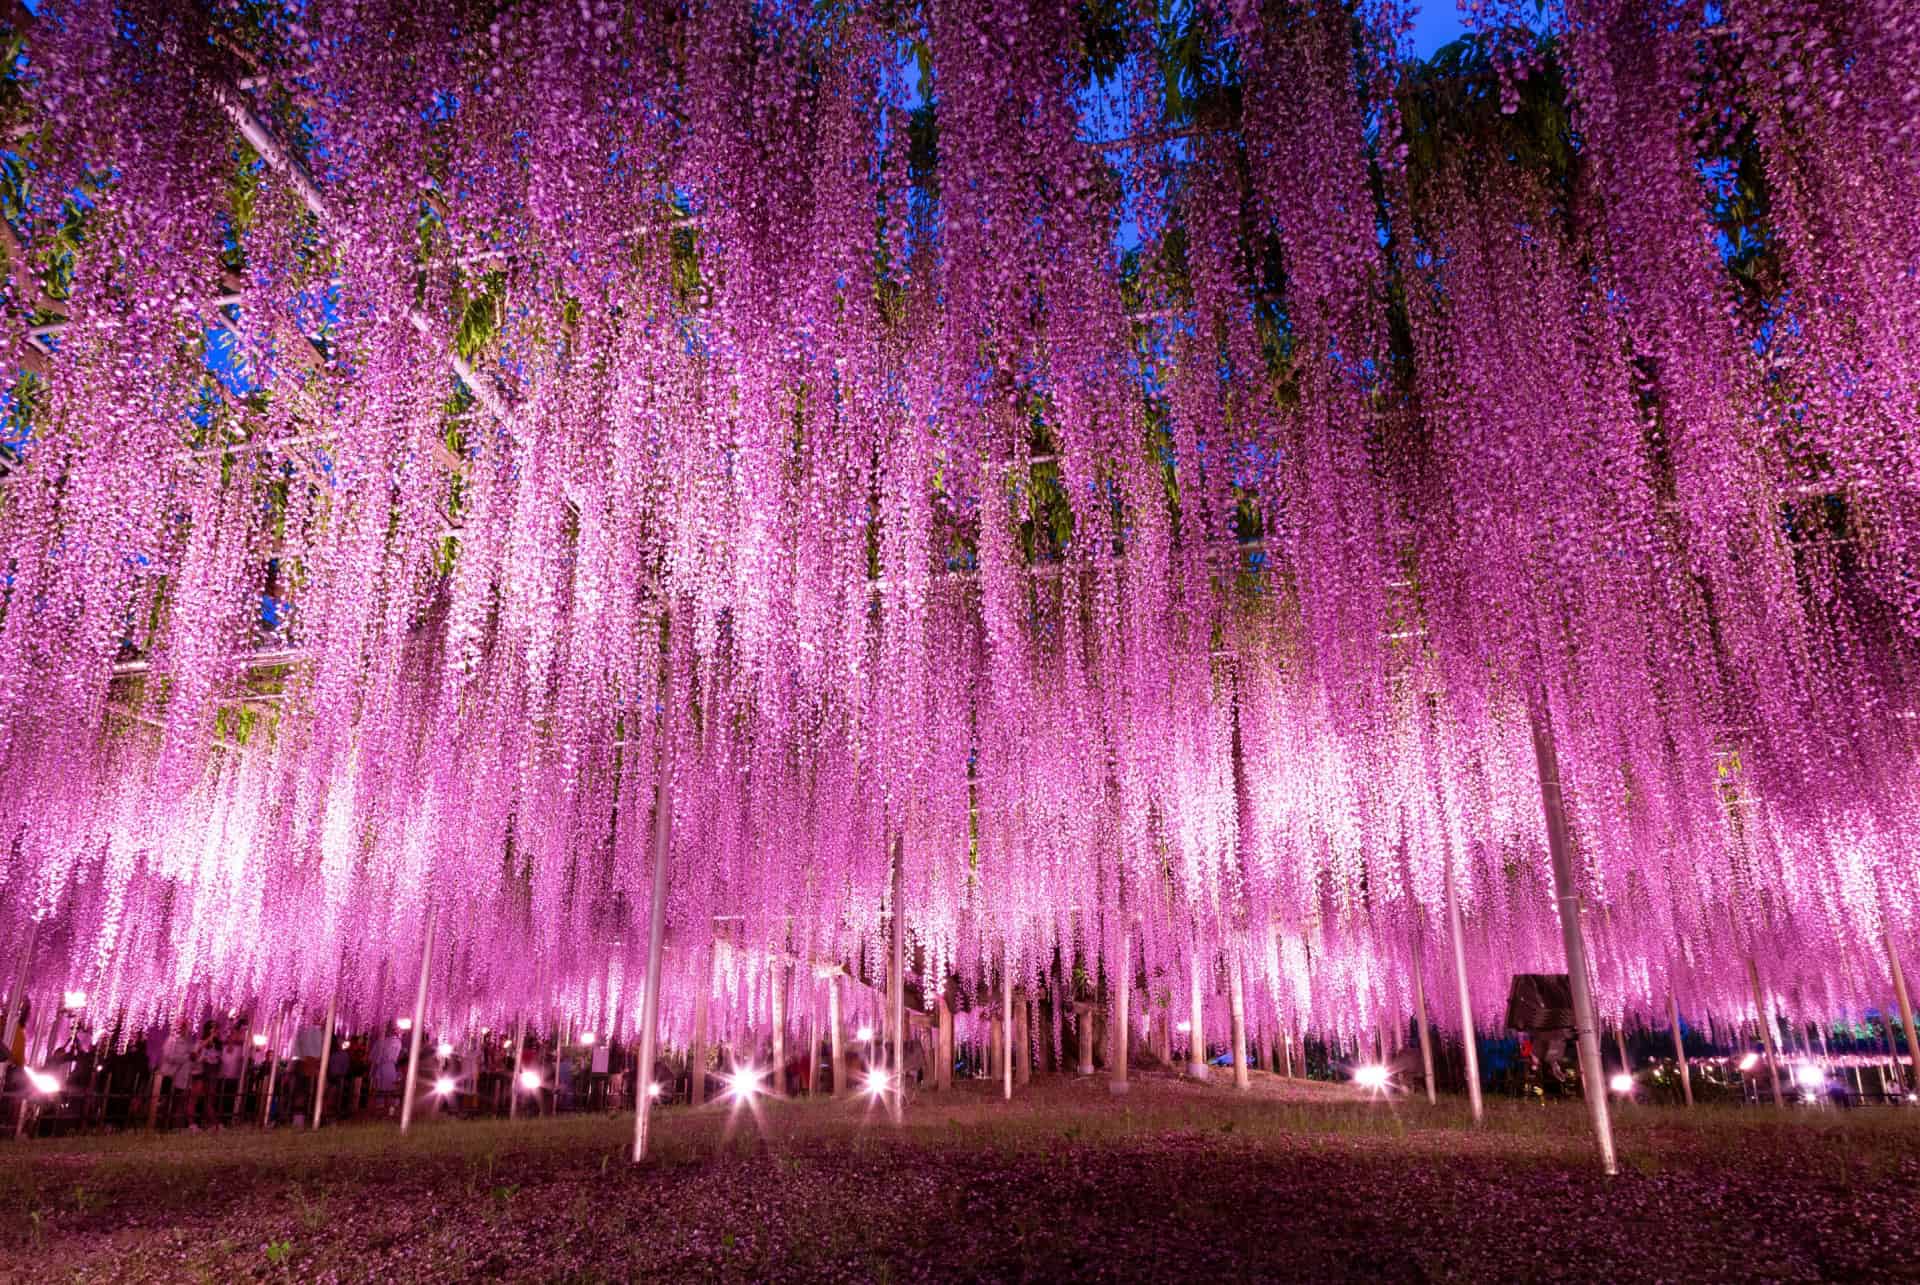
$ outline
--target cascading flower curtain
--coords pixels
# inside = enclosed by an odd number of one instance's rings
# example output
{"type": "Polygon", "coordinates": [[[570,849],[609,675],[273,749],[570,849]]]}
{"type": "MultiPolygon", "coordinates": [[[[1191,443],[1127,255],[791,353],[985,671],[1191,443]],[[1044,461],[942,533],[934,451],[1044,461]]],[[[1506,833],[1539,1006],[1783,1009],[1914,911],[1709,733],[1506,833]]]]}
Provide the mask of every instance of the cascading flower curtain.
{"type": "Polygon", "coordinates": [[[801,1019],[820,968],[881,982],[897,914],[921,985],[983,1004],[1005,976],[1060,1001],[1127,991],[1138,1028],[1183,1012],[1197,971],[1206,1028],[1221,1033],[1236,972],[1254,1031],[1357,1035],[1409,1010],[1416,953],[1438,1013],[1450,894],[1465,910],[1472,1003],[1497,1014],[1510,972],[1556,969],[1558,938],[1527,720],[1555,725],[1599,994],[1613,1019],[1748,1002],[1746,965],[1842,1009],[1885,1001],[1888,950],[1914,945],[1914,598],[1920,242],[1905,84],[1920,35],[1900,5],[1555,3],[1543,38],[1481,5],[1474,39],[1414,64],[1395,4],[1015,5],[117,3],[52,0],[18,21],[27,56],[7,71],[8,375],[15,462],[0,485],[0,918],[41,992],[80,987],[133,1028],[199,1006],[325,1005],[374,1021],[402,1002],[429,912],[437,914],[436,1012],[477,1025],[526,1008],[631,1032],[648,968],[661,970],[666,1038],[688,1039],[703,987],[716,1031],[801,1019]],[[656,779],[668,767],[673,821],[664,958],[646,959],[656,779]]]}

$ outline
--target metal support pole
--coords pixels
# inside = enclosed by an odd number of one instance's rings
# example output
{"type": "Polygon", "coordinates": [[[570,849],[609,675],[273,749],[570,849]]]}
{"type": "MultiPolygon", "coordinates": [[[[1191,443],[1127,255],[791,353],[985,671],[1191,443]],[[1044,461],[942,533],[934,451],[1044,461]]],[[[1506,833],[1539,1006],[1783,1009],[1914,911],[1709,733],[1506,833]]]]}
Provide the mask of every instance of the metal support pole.
{"type": "Polygon", "coordinates": [[[412,1015],[407,1073],[402,1093],[400,1131],[405,1135],[410,1129],[418,1084],[419,1067],[424,1031],[426,1005],[435,938],[437,908],[430,908],[426,926],[421,963],[412,1015]]]}
{"type": "Polygon", "coordinates": [[[1544,692],[1537,692],[1528,708],[1573,1003],[1583,1094],[1587,1101],[1603,1172],[1611,1177],[1617,1170],[1605,1080],[1603,1075],[1580,909],[1581,900],[1572,863],[1550,714],[1544,692]]]}

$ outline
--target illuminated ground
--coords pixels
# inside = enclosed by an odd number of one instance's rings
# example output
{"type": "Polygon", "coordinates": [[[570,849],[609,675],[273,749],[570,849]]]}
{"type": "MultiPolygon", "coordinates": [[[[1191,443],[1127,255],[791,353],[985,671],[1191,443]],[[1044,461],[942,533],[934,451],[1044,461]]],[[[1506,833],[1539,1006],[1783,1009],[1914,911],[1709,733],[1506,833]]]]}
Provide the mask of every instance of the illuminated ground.
{"type": "Polygon", "coordinates": [[[656,1163],[638,1171],[625,1163],[631,1117],[431,1124],[403,1142],[389,1124],[305,1134],[225,1134],[0,1144],[0,1278],[123,1280],[237,1279],[985,1279],[1428,1279],[1855,1278],[1912,1272],[1920,1253],[1920,1110],[1813,1111],[1626,1109],[1618,1122],[1623,1174],[1609,1184],[1596,1173],[1579,1108],[1493,1104],[1489,1129],[1471,1132],[1459,1107],[1355,1103],[1347,1091],[1263,1080],[1253,1096],[1145,1077],[1123,1103],[1110,1100],[1103,1080],[1037,1082],[1009,1107],[978,1086],[915,1101],[901,1130],[861,1105],[784,1103],[752,1116],[668,1109],[659,1120],[656,1163]]]}

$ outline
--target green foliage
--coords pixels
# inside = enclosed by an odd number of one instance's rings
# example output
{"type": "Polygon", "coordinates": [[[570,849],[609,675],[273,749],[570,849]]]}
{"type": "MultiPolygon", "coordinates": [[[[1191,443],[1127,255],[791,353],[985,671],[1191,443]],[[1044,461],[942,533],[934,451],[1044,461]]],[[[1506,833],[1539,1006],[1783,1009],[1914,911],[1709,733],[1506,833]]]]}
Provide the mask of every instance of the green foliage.
{"type": "Polygon", "coordinates": [[[226,196],[234,245],[223,248],[221,257],[223,266],[234,272],[245,270],[245,256],[241,243],[245,235],[255,225],[257,214],[257,200],[261,185],[261,162],[256,152],[243,141],[238,145],[235,164],[228,178],[226,196]]]}
{"type": "Polygon", "coordinates": [[[1081,49],[1086,79],[1090,81],[1106,80],[1116,74],[1127,52],[1127,25],[1131,19],[1130,7],[1121,0],[1081,0],[1077,12],[1081,35],[1081,49]]]}
{"type": "Polygon", "coordinates": [[[1526,171],[1559,196],[1563,207],[1571,197],[1579,153],[1568,104],[1568,90],[1553,37],[1538,38],[1529,32],[1509,32],[1506,40],[1539,41],[1540,66],[1517,84],[1517,110],[1503,111],[1499,75],[1489,40],[1471,35],[1441,48],[1427,61],[1406,64],[1398,103],[1407,151],[1406,180],[1417,210],[1428,188],[1451,169],[1470,179],[1487,164],[1505,162],[1526,171]]]}
{"type": "Polygon", "coordinates": [[[1211,128],[1227,128],[1240,121],[1241,93],[1237,60],[1233,50],[1214,28],[1213,9],[1185,0],[1160,0],[1156,21],[1157,31],[1156,51],[1159,59],[1166,121],[1173,124],[1192,123],[1211,128]]]}
{"type": "Polygon", "coordinates": [[[497,338],[504,322],[506,279],[504,272],[494,271],[480,276],[477,289],[465,280],[455,290],[455,303],[460,315],[454,333],[454,350],[465,360],[472,361],[488,348],[497,338]]]}

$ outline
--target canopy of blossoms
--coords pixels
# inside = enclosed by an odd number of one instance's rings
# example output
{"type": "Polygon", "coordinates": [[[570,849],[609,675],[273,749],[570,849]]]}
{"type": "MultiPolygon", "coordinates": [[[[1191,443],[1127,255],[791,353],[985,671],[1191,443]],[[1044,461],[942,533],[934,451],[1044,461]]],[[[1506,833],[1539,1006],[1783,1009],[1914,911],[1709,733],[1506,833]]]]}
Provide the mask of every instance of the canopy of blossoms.
{"type": "Polygon", "coordinates": [[[1448,900],[1457,901],[1473,1007],[1496,1015],[1513,971],[1564,971],[1531,726],[1552,729],[1602,1014],[1753,1013],[1748,960],[1780,1000],[1831,1014],[1886,1002],[1891,958],[1920,932],[1914,673],[1920,594],[1920,10],[1905,0],[1554,0],[1542,39],[1478,4],[1475,36],[1425,64],[1407,60],[1397,0],[1134,3],[348,0],[48,0],[16,16],[0,100],[8,450],[0,500],[0,935],[7,969],[135,1024],[208,1005],[398,1013],[433,915],[432,1005],[441,1022],[549,1011],[627,1037],[651,966],[666,1039],[684,1040],[703,997],[723,1025],[806,1011],[824,970],[881,979],[896,915],[914,980],[979,1003],[1009,976],[1060,995],[1129,994],[1131,1021],[1244,992],[1255,1031],[1351,1032],[1410,1009],[1413,965],[1451,976],[1448,900]],[[671,808],[663,952],[648,961],[656,798],[671,808]]]}

